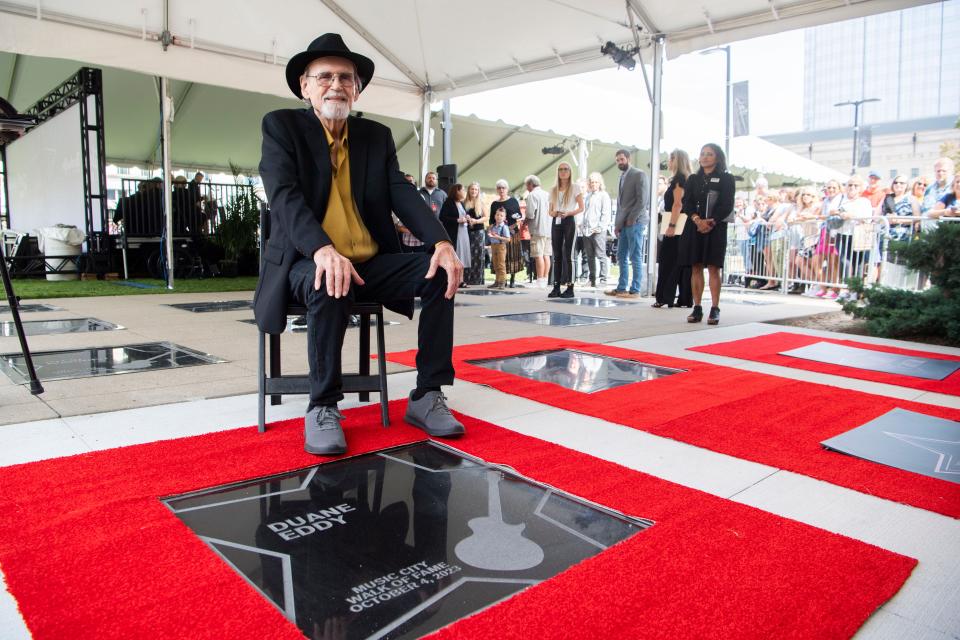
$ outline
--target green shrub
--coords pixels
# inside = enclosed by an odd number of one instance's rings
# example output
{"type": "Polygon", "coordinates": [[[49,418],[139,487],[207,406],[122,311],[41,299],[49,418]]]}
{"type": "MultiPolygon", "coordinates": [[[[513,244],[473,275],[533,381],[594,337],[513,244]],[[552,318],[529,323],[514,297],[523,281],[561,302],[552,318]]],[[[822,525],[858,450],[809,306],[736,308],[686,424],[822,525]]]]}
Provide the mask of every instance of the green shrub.
{"type": "Polygon", "coordinates": [[[908,338],[916,336],[939,337],[951,344],[960,345],[960,223],[942,223],[934,231],[923,234],[911,243],[891,243],[890,251],[896,251],[909,268],[928,274],[932,288],[921,292],[894,289],[877,285],[866,288],[860,279],[847,281],[851,291],[859,298],[846,302],[843,307],[844,311],[867,321],[867,329],[872,335],[897,338],[908,338]]]}

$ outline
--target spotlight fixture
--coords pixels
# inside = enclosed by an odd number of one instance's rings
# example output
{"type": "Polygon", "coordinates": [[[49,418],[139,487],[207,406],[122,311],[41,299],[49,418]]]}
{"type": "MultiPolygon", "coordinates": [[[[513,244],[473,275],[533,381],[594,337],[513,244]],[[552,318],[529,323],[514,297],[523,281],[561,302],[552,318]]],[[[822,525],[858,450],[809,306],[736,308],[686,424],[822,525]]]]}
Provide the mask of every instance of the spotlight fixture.
{"type": "Polygon", "coordinates": [[[561,155],[566,153],[567,149],[562,145],[553,145],[555,146],[543,147],[542,150],[542,155],[561,155]]]}
{"type": "Polygon", "coordinates": [[[611,41],[607,41],[601,48],[601,53],[611,57],[618,67],[624,67],[628,70],[632,71],[635,67],[636,63],[635,56],[639,51],[639,47],[633,47],[629,49],[623,49],[611,41]]]}

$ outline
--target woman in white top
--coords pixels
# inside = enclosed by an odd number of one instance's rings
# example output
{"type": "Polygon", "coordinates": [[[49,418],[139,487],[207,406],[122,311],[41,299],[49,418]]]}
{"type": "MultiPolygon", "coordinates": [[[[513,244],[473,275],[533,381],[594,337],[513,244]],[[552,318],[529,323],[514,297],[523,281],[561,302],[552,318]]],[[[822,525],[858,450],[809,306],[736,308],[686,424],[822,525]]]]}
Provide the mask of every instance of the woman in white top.
{"type": "Polygon", "coordinates": [[[599,274],[602,282],[607,276],[605,267],[606,229],[610,226],[612,211],[612,205],[610,196],[606,191],[602,175],[598,172],[594,172],[589,175],[587,186],[588,190],[585,199],[585,208],[580,227],[580,234],[583,239],[583,247],[588,263],[589,278],[591,287],[596,287],[597,277],[597,261],[600,265],[599,274]]]}
{"type": "Polygon", "coordinates": [[[840,264],[844,267],[843,279],[850,277],[862,277],[869,250],[854,246],[855,228],[862,226],[861,232],[869,230],[870,222],[873,212],[873,207],[868,199],[861,196],[864,186],[863,179],[857,175],[853,175],[848,178],[843,196],[839,198],[835,212],[843,221],[837,244],[838,248],[840,264]]]}
{"type": "Polygon", "coordinates": [[[573,287],[573,247],[576,235],[576,225],[575,216],[584,211],[583,196],[577,184],[572,178],[572,168],[567,162],[561,162],[558,167],[556,184],[551,191],[550,214],[553,219],[552,232],[552,247],[555,260],[554,265],[554,286],[548,297],[572,298],[574,294],[573,287]],[[561,294],[561,288],[565,284],[566,288],[561,294]]]}

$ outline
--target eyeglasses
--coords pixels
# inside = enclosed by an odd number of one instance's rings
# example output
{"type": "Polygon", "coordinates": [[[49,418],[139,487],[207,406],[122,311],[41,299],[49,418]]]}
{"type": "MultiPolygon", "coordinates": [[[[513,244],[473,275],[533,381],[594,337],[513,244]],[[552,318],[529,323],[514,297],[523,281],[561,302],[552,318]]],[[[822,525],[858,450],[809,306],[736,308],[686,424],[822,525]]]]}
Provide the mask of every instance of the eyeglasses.
{"type": "Polygon", "coordinates": [[[356,76],[352,73],[340,73],[325,72],[310,76],[306,76],[316,80],[319,85],[326,88],[332,86],[335,80],[338,79],[341,86],[345,88],[350,88],[354,87],[357,81],[356,76]]]}
{"type": "Polygon", "coordinates": [[[920,187],[924,187],[924,188],[928,186],[928,184],[923,182],[919,182],[915,184],[915,187],[919,186],[920,187]]]}
{"type": "Polygon", "coordinates": [[[893,184],[896,185],[902,185],[906,183],[903,181],[894,181],[893,184]]]}
{"type": "Polygon", "coordinates": [[[570,168],[565,167],[561,167],[560,166],[559,171],[565,171],[569,172],[570,170],[570,168]]]}

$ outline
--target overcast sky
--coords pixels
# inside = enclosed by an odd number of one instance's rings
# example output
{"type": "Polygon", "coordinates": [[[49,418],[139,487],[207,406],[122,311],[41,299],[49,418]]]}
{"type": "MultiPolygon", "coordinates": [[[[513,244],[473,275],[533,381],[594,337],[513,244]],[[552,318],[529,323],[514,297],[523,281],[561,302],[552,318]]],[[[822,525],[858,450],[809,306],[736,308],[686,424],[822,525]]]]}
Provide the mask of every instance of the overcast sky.
{"type": "MultiPolygon", "coordinates": [[[[611,60],[611,69],[565,78],[539,82],[452,99],[451,110],[460,115],[474,114],[481,118],[525,125],[538,129],[551,129],[560,134],[571,134],[645,148],[650,146],[650,104],[639,65],[633,72],[616,68],[611,60]]],[[[736,43],[731,46],[732,82],[749,80],[750,133],[756,135],[798,131],[802,127],[803,30],[798,30],[736,43]]],[[[724,145],[725,57],[722,53],[704,55],[693,52],[665,63],[663,89],[664,109],[662,150],[682,147],[695,156],[702,144],[712,141],[724,145]]]]}

